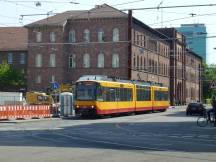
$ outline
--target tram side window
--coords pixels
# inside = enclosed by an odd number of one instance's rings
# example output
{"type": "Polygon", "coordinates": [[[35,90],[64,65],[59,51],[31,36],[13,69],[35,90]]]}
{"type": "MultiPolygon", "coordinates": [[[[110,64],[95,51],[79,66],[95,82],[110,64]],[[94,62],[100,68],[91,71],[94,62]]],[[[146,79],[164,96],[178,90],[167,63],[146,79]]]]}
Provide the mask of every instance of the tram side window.
{"type": "Polygon", "coordinates": [[[128,88],[127,91],[127,101],[132,101],[132,89],[128,88]]]}
{"type": "Polygon", "coordinates": [[[145,102],[146,101],[150,101],[151,100],[150,87],[146,87],[144,90],[144,96],[143,94],[144,97],[145,102]]]}
{"type": "Polygon", "coordinates": [[[115,89],[113,88],[106,88],[106,101],[115,101],[115,89]]]}
{"type": "Polygon", "coordinates": [[[132,89],[126,88],[112,88],[108,87],[110,88],[105,87],[107,88],[104,87],[102,91],[103,91],[102,94],[102,95],[97,94],[100,96],[103,96],[101,97],[100,97],[96,100],[101,101],[105,101],[109,102],[116,101],[131,101],[132,99],[132,89]]]}
{"type": "Polygon", "coordinates": [[[158,101],[167,101],[168,99],[168,92],[166,91],[156,91],[154,92],[155,100],[158,101]]]}
{"type": "Polygon", "coordinates": [[[105,98],[105,94],[104,91],[105,93],[105,88],[100,87],[102,86],[97,86],[97,94],[96,92],[97,97],[97,101],[103,101],[107,98],[105,98]]]}
{"type": "Polygon", "coordinates": [[[166,91],[162,91],[164,92],[161,92],[162,99],[163,101],[167,101],[168,99],[168,92],[166,91]]]}
{"type": "Polygon", "coordinates": [[[137,101],[150,101],[150,88],[149,87],[145,87],[143,88],[137,89],[137,101]]]}
{"type": "Polygon", "coordinates": [[[161,101],[161,95],[160,91],[154,91],[154,100],[157,101],[161,101]]]}

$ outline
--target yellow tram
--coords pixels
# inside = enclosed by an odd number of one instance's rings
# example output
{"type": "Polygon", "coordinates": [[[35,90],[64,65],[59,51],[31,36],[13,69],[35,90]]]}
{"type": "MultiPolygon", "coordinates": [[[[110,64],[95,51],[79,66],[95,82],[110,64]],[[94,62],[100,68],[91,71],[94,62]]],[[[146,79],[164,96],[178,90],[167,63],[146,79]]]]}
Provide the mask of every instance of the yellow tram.
{"type": "Polygon", "coordinates": [[[163,87],[159,85],[154,85],[150,83],[146,82],[142,82],[125,80],[117,80],[108,78],[102,79],[97,79],[95,76],[95,79],[92,78],[84,80],[80,80],[76,82],[75,95],[75,109],[76,113],[80,113],[82,115],[104,115],[109,114],[128,113],[132,112],[153,111],[165,111],[169,106],[168,89],[167,87],[163,87]]]}

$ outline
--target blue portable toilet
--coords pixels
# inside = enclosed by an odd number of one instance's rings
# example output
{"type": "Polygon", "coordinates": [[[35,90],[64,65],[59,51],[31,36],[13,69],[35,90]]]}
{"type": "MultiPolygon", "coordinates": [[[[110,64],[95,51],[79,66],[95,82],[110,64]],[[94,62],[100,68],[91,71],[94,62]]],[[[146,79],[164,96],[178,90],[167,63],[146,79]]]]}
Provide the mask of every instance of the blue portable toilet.
{"type": "Polygon", "coordinates": [[[73,93],[68,92],[64,92],[60,94],[60,115],[63,117],[70,117],[75,116],[74,104],[74,102],[73,93]]]}

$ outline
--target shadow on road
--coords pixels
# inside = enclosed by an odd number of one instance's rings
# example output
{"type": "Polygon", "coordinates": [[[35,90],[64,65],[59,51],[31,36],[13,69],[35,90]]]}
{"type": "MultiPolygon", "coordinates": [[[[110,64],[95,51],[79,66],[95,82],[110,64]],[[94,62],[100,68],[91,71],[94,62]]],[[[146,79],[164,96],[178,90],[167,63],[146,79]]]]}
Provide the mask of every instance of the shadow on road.
{"type": "MultiPolygon", "coordinates": [[[[13,131],[0,131],[0,146],[33,146],[56,147],[86,148],[92,148],[124,150],[147,150],[164,151],[169,150],[173,151],[196,152],[216,152],[216,129],[208,129],[208,131],[204,128],[197,127],[195,122],[190,122],[140,122],[138,123],[134,122],[129,122],[117,123],[113,122],[105,123],[96,123],[64,127],[56,129],[51,127],[47,130],[25,130],[25,129],[13,131]],[[211,140],[207,138],[212,138],[211,140]]],[[[171,115],[173,116],[183,116],[185,112],[181,112],[171,115]]]]}

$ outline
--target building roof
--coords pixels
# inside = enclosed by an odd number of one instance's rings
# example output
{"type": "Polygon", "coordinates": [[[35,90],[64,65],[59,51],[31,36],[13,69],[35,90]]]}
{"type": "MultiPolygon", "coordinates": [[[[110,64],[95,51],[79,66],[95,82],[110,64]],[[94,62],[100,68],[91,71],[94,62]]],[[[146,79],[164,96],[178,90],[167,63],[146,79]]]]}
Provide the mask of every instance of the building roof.
{"type": "Polygon", "coordinates": [[[193,55],[201,60],[203,60],[203,58],[197,54],[197,53],[192,50],[188,48],[186,48],[187,54],[189,54],[193,55]]]}
{"type": "Polygon", "coordinates": [[[156,29],[154,29],[149,26],[145,24],[141,21],[133,17],[133,22],[138,25],[139,25],[145,29],[150,31],[154,34],[156,35],[163,40],[164,38],[164,41],[167,41],[169,37],[163,33],[159,31],[156,29]]]}
{"type": "Polygon", "coordinates": [[[90,10],[79,10],[67,11],[44,19],[34,22],[30,24],[26,25],[26,27],[34,27],[46,25],[53,26],[62,26],[66,23],[68,19],[82,19],[101,18],[114,18],[127,17],[127,14],[116,9],[106,4],[102,4],[104,5],[99,5],[94,8],[90,10]]]}
{"type": "Polygon", "coordinates": [[[18,50],[27,50],[27,44],[28,40],[27,29],[26,29],[22,27],[0,27],[0,51],[18,50]]]}
{"type": "Polygon", "coordinates": [[[61,13],[55,15],[41,20],[34,22],[25,26],[26,27],[34,27],[46,25],[51,26],[62,26],[66,23],[67,19],[68,19],[74,16],[78,16],[80,14],[84,12],[85,11],[75,10],[73,11],[68,11],[61,13]]]}
{"type": "Polygon", "coordinates": [[[102,4],[104,5],[96,5],[95,8],[92,9],[88,11],[86,11],[79,15],[75,17],[72,17],[72,19],[83,19],[100,18],[120,18],[124,17],[126,18],[128,17],[127,14],[121,11],[106,4],[102,4]]]}

